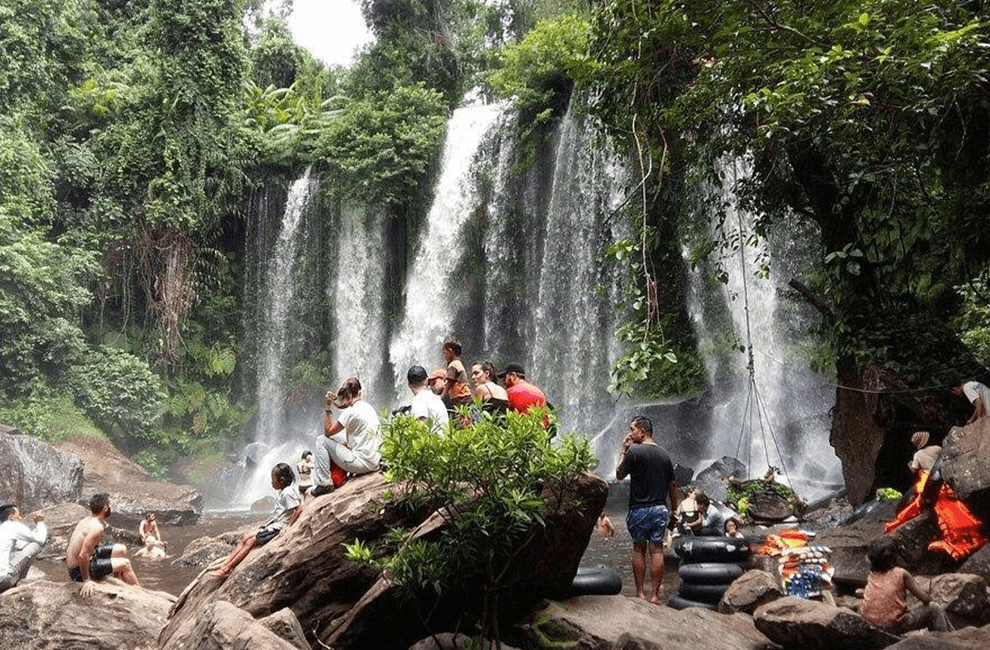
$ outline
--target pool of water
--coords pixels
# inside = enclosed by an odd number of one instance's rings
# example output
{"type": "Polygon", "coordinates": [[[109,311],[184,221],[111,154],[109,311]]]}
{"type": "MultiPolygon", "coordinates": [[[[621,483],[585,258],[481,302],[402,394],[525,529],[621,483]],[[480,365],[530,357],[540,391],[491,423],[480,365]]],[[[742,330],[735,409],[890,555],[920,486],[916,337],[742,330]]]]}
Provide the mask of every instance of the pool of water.
{"type": "MultiPolygon", "coordinates": [[[[268,513],[237,511],[211,511],[205,513],[194,526],[162,526],[162,535],[168,546],[168,557],[159,560],[133,557],[136,547],[129,548],[128,553],[142,587],[178,595],[201,571],[203,567],[189,567],[173,564],[174,560],[181,556],[190,542],[203,537],[215,537],[225,532],[255,525],[261,526],[268,518],[268,513]]],[[[615,526],[615,537],[606,537],[595,531],[592,535],[582,560],[583,564],[594,565],[603,564],[615,570],[623,578],[622,594],[634,596],[635,592],[632,570],[632,543],[625,526],[626,493],[621,490],[611,496],[604,510],[615,526]]],[[[47,579],[57,581],[69,581],[63,561],[37,561],[34,566],[44,573],[47,579]]],[[[665,599],[676,590],[677,582],[676,561],[668,556],[662,593],[665,599]]],[[[646,588],[650,589],[648,575],[646,588]]]]}

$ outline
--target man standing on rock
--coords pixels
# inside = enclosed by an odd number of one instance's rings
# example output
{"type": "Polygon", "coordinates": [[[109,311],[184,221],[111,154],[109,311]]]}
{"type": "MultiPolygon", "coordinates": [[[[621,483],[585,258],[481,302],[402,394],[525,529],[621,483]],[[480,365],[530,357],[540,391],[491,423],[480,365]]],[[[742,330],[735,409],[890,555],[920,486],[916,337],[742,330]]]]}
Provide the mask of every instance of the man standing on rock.
{"type": "Polygon", "coordinates": [[[78,523],[71,536],[67,547],[66,562],[70,578],[75,581],[83,583],[80,592],[80,596],[87,597],[93,593],[95,581],[112,573],[127,584],[138,586],[138,580],[126,556],[126,546],[122,544],[99,545],[105,530],[105,523],[111,512],[108,493],[97,493],[90,500],[91,515],[78,523]]]}
{"type": "Polygon", "coordinates": [[[30,565],[47,541],[47,529],[42,511],[33,516],[36,527],[33,531],[21,521],[22,517],[18,508],[12,504],[0,506],[0,593],[12,588],[27,575],[30,565]]]}
{"type": "Polygon", "coordinates": [[[664,574],[663,544],[668,526],[674,523],[670,513],[678,506],[678,491],[672,463],[669,456],[653,439],[652,422],[646,416],[637,416],[630,423],[629,432],[624,438],[616,463],[616,479],[622,481],[628,474],[630,478],[629,511],[626,520],[627,528],[634,545],[632,561],[637,597],[645,599],[644,587],[647,549],[650,555],[653,590],[650,602],[660,604],[660,590],[664,574]]]}

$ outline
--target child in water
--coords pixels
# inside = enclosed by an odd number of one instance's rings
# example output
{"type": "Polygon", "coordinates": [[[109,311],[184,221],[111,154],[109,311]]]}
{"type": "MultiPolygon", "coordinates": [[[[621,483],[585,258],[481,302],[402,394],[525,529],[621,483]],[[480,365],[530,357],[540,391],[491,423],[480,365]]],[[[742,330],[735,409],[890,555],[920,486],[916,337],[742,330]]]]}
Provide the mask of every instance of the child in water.
{"type": "Polygon", "coordinates": [[[273,469],[271,475],[271,483],[273,488],[278,491],[273,516],[259,531],[246,535],[221,565],[213,571],[213,575],[220,577],[226,577],[254,549],[267,543],[277,535],[284,526],[295,521],[299,513],[300,495],[294,483],[294,476],[292,468],[287,463],[279,463],[273,469]]]}

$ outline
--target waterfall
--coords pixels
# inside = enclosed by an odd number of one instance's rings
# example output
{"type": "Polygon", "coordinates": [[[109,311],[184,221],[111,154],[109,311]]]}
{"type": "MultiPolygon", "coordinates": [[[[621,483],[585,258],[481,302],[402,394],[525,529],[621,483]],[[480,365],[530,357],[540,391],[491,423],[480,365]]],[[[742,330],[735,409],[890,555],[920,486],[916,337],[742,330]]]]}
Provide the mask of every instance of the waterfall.
{"type": "Polygon", "coordinates": [[[812,345],[807,333],[815,314],[802,302],[787,298],[787,280],[800,272],[801,260],[809,258],[815,235],[801,231],[798,223],[783,223],[778,230],[754,246],[753,215],[740,208],[734,191],[736,178],[748,172],[745,162],[738,161],[725,165],[726,189],[722,198],[728,210],[724,228],[740,245],[718,261],[728,280],[716,288],[704,285],[701,273],[693,274],[689,309],[696,324],[711,383],[710,410],[704,453],[710,458],[732,455],[748,466],[749,478],[761,477],[769,464],[787,471],[778,480],[788,482],[805,498],[816,498],[841,482],[841,465],[829,444],[830,408],[834,400],[834,389],[825,376],[808,369],[808,361],[800,355],[801,347],[812,345]],[[748,354],[743,351],[751,345],[753,358],[753,389],[749,380],[748,354]],[[763,259],[770,260],[769,269],[763,268],[763,259]]]}
{"type": "Polygon", "coordinates": [[[615,272],[605,261],[607,247],[618,238],[618,233],[608,218],[623,200],[625,170],[614,155],[603,151],[591,142],[593,133],[568,112],[561,122],[543,244],[537,299],[533,307],[536,316],[533,343],[532,375],[544,384],[561,415],[563,430],[601,426],[610,410],[610,398],[605,389],[617,354],[615,328],[622,315],[617,313],[615,295],[618,289],[615,272]]]}
{"type": "Polygon", "coordinates": [[[481,202],[480,191],[473,173],[475,158],[484,137],[502,114],[502,106],[472,105],[456,109],[449,121],[443,147],[440,173],[422,237],[415,249],[414,259],[405,288],[405,310],[390,347],[390,356],[395,372],[396,398],[403,402],[410,398],[405,374],[410,365],[419,364],[427,368],[442,365],[441,344],[446,337],[465,328],[455,320],[468,299],[464,279],[458,274],[467,248],[463,236],[465,226],[481,202]]]}
{"type": "Polygon", "coordinates": [[[294,270],[300,247],[300,223],[315,191],[316,182],[311,179],[311,169],[307,168],[303,175],[292,184],[289,190],[280,232],[270,259],[267,264],[265,298],[263,303],[264,317],[259,330],[261,337],[258,382],[258,434],[255,440],[269,445],[281,439],[285,416],[285,397],[284,374],[288,340],[287,320],[290,306],[295,298],[298,282],[294,276],[294,270]]]}
{"type": "Polygon", "coordinates": [[[334,334],[332,351],[333,365],[332,387],[336,389],[349,377],[357,377],[361,382],[365,397],[379,409],[387,405],[379,401],[387,396],[376,389],[387,360],[387,346],[385,320],[385,297],[388,289],[383,281],[385,262],[385,241],[382,215],[370,212],[359,206],[347,206],[341,213],[334,235],[336,239],[336,262],[332,281],[328,284],[327,298],[331,308],[334,334]]]}

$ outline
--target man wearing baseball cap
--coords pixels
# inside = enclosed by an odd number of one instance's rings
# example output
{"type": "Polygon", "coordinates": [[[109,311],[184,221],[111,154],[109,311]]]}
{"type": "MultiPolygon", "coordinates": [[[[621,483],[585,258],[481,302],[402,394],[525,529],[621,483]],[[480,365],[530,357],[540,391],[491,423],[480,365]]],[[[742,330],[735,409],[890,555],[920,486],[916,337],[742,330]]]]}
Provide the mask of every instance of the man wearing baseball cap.
{"type": "Polygon", "coordinates": [[[526,374],[522,365],[516,362],[511,362],[506,364],[504,368],[498,372],[498,377],[503,381],[508,397],[508,404],[509,408],[520,413],[525,414],[535,407],[545,407],[547,404],[545,395],[539,388],[526,380],[526,374]]]}

